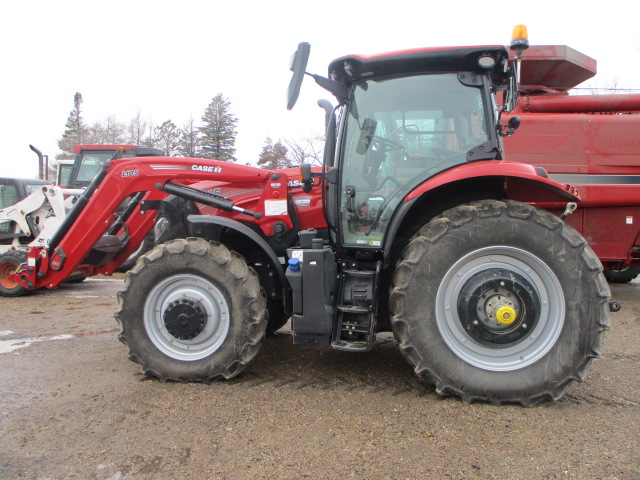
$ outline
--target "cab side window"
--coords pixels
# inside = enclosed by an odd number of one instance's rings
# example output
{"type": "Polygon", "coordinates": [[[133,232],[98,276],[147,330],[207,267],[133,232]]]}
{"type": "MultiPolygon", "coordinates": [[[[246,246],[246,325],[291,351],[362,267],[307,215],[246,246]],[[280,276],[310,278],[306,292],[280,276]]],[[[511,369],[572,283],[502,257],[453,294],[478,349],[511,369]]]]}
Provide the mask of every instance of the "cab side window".
{"type": "Polygon", "coordinates": [[[18,196],[16,187],[13,185],[0,185],[0,210],[7,207],[13,205],[18,202],[18,196]]]}

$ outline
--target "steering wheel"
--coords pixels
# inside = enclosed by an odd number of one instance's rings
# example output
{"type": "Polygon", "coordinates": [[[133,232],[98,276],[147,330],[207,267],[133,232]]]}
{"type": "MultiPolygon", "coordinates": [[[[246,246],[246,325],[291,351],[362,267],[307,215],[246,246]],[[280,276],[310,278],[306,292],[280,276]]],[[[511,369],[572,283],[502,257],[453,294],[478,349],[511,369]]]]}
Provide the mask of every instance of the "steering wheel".
{"type": "Polygon", "coordinates": [[[406,151],[406,147],[400,143],[395,141],[388,138],[383,137],[375,135],[371,135],[371,145],[375,147],[377,152],[386,153],[391,151],[400,149],[406,151]]]}

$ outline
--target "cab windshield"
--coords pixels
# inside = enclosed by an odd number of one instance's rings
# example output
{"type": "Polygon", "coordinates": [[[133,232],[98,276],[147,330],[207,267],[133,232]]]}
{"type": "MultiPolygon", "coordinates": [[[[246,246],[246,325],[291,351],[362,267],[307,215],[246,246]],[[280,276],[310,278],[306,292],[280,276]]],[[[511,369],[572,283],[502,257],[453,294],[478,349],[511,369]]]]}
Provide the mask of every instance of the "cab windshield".
{"type": "Polygon", "coordinates": [[[344,159],[341,175],[341,202],[340,219],[343,241],[346,246],[360,246],[381,247],[383,236],[392,213],[408,192],[428,178],[448,168],[466,162],[468,151],[490,140],[487,107],[484,103],[481,86],[466,86],[459,81],[456,73],[447,73],[378,80],[362,81],[356,87],[349,106],[342,148],[344,159]]]}

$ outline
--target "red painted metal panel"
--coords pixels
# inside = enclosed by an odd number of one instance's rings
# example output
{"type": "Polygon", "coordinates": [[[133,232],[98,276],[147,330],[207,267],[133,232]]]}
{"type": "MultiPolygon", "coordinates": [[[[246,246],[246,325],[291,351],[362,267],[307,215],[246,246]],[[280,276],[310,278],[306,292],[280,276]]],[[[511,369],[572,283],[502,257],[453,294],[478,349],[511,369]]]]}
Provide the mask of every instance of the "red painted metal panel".
{"type": "MultiPolygon", "coordinates": [[[[582,201],[579,205],[580,221],[576,226],[606,267],[615,268],[631,264],[631,253],[637,244],[640,227],[640,95],[609,95],[575,96],[552,94],[526,98],[512,114],[520,116],[521,125],[514,135],[505,138],[506,159],[544,167],[553,178],[572,183],[578,188],[582,201]]],[[[569,217],[569,224],[575,221],[575,214],[569,217]]]]}
{"type": "Polygon", "coordinates": [[[544,90],[565,91],[594,76],[597,70],[597,61],[567,46],[557,45],[540,46],[536,45],[524,51],[521,72],[521,91],[544,90]]]}
{"type": "Polygon", "coordinates": [[[576,201],[580,199],[572,194],[573,186],[565,184],[560,184],[550,179],[540,176],[534,167],[526,164],[492,160],[493,161],[481,161],[463,164],[448,170],[433,177],[423,183],[406,196],[403,201],[407,202],[425,193],[443,185],[470,178],[487,177],[496,177],[505,178],[510,198],[531,202],[563,202],[576,201]]]}

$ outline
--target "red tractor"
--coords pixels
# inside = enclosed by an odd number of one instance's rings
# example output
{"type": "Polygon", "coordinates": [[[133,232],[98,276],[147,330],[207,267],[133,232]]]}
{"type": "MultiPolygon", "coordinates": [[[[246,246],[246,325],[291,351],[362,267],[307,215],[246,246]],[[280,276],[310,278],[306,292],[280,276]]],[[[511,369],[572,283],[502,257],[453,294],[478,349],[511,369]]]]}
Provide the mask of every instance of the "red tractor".
{"type": "MultiPolygon", "coordinates": [[[[609,321],[609,290],[599,261],[582,237],[560,218],[529,203],[579,201],[572,187],[549,179],[543,169],[504,160],[501,137],[516,128],[517,120],[502,126],[499,115],[515,107],[518,63],[503,45],[411,50],[372,56],[346,56],[330,63],[329,78],[313,75],[315,81],[339,100],[328,121],[324,166],[273,171],[212,160],[163,157],[113,159],[103,167],[46,248],[34,248],[12,278],[28,289],[55,288],[80,264],[89,273],[111,274],[131,253],[155,224],[154,210],[160,213],[156,235],[179,237],[156,246],[127,273],[116,316],[131,359],[141,364],[145,374],[167,380],[208,382],[237,375],[258,352],[267,328],[275,329],[291,317],[294,344],[326,346],[349,352],[369,351],[378,332],[393,330],[403,354],[419,376],[434,383],[439,394],[460,396],[463,400],[529,405],[560,397],[572,381],[582,379],[592,358],[598,356],[609,321]],[[121,214],[113,214],[122,200],[136,191],[133,201],[121,214]],[[496,107],[494,93],[507,91],[505,107],[496,107]]],[[[303,79],[310,46],[302,42],[293,58],[288,107],[294,106],[303,79]]],[[[525,39],[514,40],[515,49],[524,46],[525,39]]]]}

